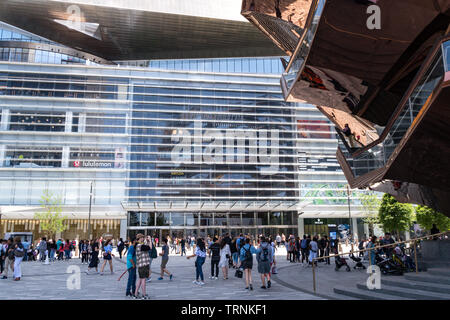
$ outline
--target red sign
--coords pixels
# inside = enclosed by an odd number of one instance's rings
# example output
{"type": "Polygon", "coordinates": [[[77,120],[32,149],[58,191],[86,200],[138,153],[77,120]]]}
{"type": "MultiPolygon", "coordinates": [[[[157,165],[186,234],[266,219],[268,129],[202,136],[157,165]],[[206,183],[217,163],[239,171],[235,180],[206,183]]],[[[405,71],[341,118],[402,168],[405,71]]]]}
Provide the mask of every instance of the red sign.
{"type": "Polygon", "coordinates": [[[74,161],[73,164],[74,167],[79,167],[80,165],[80,161],[74,161]]]}

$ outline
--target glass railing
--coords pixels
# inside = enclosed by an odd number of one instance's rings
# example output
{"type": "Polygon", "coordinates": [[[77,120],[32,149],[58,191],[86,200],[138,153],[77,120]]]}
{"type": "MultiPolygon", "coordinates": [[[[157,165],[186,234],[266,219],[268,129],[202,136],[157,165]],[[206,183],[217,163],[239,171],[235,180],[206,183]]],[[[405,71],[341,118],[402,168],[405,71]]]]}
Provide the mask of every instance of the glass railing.
{"type": "Polygon", "coordinates": [[[423,75],[417,85],[408,98],[402,110],[391,126],[384,140],[370,148],[355,156],[350,153],[354,151],[344,142],[341,133],[338,146],[343,154],[352,170],[354,177],[358,177],[385,166],[387,162],[413,123],[422,108],[430,97],[433,91],[441,81],[450,66],[450,40],[442,44],[442,50],[439,50],[429,68],[423,75]]]}
{"type": "Polygon", "coordinates": [[[285,84],[286,90],[286,96],[288,95],[301,73],[313,42],[322,14],[326,1],[327,0],[315,0],[310,10],[314,10],[312,14],[308,19],[307,25],[305,25],[305,29],[301,37],[297,46],[296,50],[290,60],[287,68],[283,74],[282,73],[282,78],[285,84]]]}

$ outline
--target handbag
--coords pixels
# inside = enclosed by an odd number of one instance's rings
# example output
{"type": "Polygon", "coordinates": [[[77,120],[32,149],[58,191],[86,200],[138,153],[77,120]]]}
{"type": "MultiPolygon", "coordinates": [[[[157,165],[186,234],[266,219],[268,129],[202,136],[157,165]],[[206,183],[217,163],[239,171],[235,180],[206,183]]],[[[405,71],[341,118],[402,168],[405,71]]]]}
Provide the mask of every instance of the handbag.
{"type": "Polygon", "coordinates": [[[272,268],[272,274],[277,274],[278,272],[277,273],[277,268],[275,264],[272,268]]]}
{"type": "Polygon", "coordinates": [[[243,271],[241,269],[237,269],[235,273],[235,277],[240,278],[244,277],[243,276],[243,271]]]}

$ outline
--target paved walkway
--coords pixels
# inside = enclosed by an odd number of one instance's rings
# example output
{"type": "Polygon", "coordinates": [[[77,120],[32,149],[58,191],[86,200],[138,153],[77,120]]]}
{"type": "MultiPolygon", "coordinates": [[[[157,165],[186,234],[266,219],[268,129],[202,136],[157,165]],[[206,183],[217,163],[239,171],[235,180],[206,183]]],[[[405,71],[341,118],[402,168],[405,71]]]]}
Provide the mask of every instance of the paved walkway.
{"type": "MultiPolygon", "coordinates": [[[[116,281],[126,268],[124,257],[122,262],[117,258],[113,258],[114,274],[110,274],[108,265],[105,269],[105,275],[94,274],[86,275],[87,265],[81,265],[80,259],[74,258],[68,262],[62,261],[53,262],[49,265],[45,265],[39,262],[22,262],[22,268],[23,278],[16,282],[12,280],[12,276],[5,280],[0,280],[0,299],[48,299],[61,300],[81,299],[114,300],[125,299],[125,291],[127,279],[127,274],[120,281],[116,281]],[[80,290],[68,290],[67,281],[71,275],[67,270],[69,266],[80,267],[80,290]]],[[[188,260],[184,257],[171,255],[168,264],[168,268],[174,275],[173,282],[166,279],[158,281],[158,276],[154,273],[152,282],[147,285],[147,292],[151,299],[173,299],[177,300],[188,299],[198,300],[207,299],[218,299],[225,300],[229,299],[244,298],[260,300],[268,299],[285,300],[322,299],[311,294],[300,291],[273,281],[272,288],[264,290],[260,288],[261,282],[256,266],[256,258],[254,263],[253,278],[254,291],[246,293],[244,280],[233,277],[235,269],[230,269],[229,280],[223,280],[220,271],[218,280],[209,280],[210,270],[210,262],[209,258],[203,267],[206,285],[200,287],[192,283],[195,277],[194,257],[188,260]]],[[[286,258],[285,251],[283,247],[277,251],[278,266],[280,270],[279,276],[281,280],[290,282],[289,278],[295,270],[290,270],[295,266],[290,266],[286,258]]],[[[152,264],[152,271],[158,272],[161,259],[159,256],[152,264]]]]}

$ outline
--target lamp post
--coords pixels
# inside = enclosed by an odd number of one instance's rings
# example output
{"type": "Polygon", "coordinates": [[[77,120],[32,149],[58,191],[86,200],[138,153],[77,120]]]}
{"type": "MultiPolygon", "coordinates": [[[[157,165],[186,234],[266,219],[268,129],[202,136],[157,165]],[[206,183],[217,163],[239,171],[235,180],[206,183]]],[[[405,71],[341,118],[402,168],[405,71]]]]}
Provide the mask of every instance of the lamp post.
{"type": "Polygon", "coordinates": [[[351,213],[350,204],[350,193],[349,186],[347,183],[347,198],[348,202],[349,220],[349,232],[350,240],[352,248],[352,252],[353,250],[353,245],[352,238],[353,240],[352,227],[351,213]]]}
{"type": "Polygon", "coordinates": [[[90,181],[90,200],[89,205],[88,222],[88,238],[90,239],[91,230],[91,226],[90,222],[91,218],[91,214],[92,198],[93,193],[92,192],[93,187],[93,183],[94,182],[90,181]]]}

